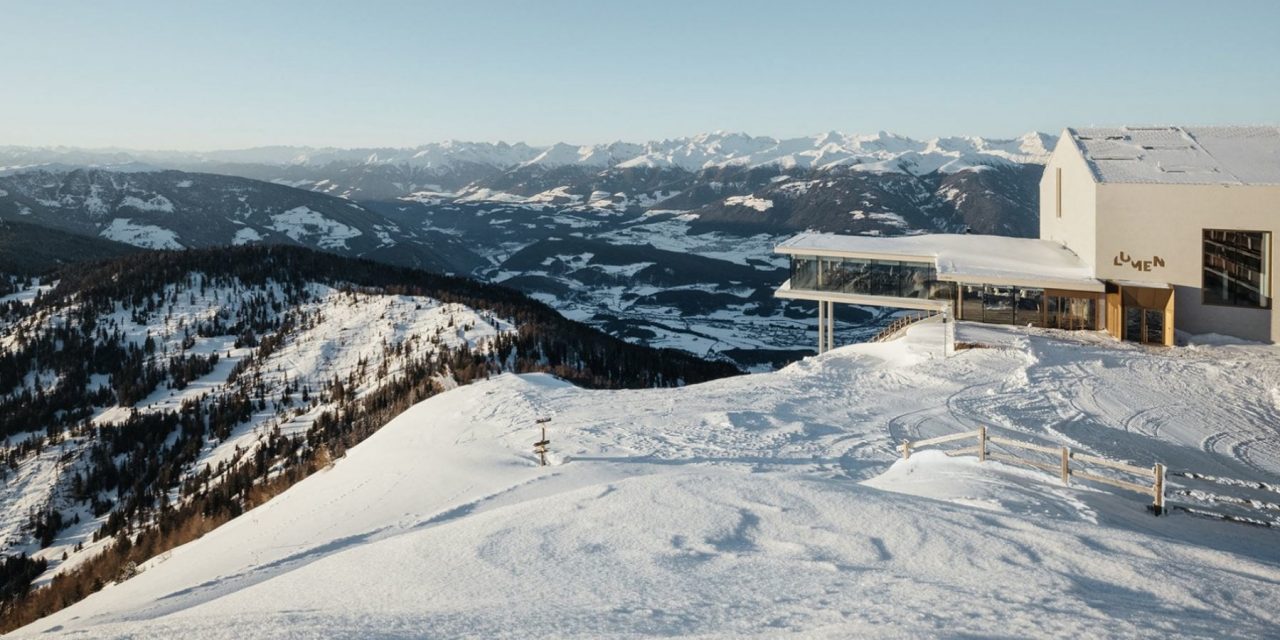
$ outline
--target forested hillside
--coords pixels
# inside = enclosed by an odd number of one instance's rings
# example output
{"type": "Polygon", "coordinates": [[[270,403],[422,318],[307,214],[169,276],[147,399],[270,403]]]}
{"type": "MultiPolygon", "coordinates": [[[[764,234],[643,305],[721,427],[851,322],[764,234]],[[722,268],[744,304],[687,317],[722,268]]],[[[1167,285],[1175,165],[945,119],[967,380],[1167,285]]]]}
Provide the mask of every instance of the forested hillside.
{"type": "Polygon", "coordinates": [[[686,353],[632,345],[565,318],[548,307],[506,287],[283,246],[250,246],[220,249],[146,252],[55,274],[58,285],[36,298],[9,301],[0,308],[0,450],[4,462],[0,548],[7,556],[0,577],[5,629],[66,605],[129,573],[133,564],[204,533],[321,468],[415,402],[446,389],[503,371],[545,371],[587,387],[619,388],[680,385],[736,374],[731,365],[703,361],[686,353]]]}

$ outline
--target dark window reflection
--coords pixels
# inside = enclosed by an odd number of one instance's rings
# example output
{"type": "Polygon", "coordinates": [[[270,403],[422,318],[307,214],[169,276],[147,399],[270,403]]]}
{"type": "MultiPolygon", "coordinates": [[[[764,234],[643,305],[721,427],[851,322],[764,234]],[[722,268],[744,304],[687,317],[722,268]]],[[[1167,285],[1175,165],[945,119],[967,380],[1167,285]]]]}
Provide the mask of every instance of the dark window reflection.
{"type": "Polygon", "coordinates": [[[1204,230],[1203,235],[1203,301],[1207,304],[1214,304],[1260,308],[1271,308],[1271,286],[1269,277],[1271,257],[1271,234],[1267,232],[1216,230],[1204,230]]]}

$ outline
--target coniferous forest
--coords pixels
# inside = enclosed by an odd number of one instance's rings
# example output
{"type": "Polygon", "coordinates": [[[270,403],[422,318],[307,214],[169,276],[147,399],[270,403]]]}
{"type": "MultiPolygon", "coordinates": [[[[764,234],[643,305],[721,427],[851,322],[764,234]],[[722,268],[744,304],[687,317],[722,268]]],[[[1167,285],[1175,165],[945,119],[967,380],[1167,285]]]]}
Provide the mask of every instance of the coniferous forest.
{"type": "Polygon", "coordinates": [[[408,407],[444,389],[503,372],[548,372],[588,388],[634,388],[694,383],[739,373],[729,364],[702,360],[684,352],[632,345],[568,319],[521,293],[496,285],[285,246],[248,246],[186,251],[145,252],[56,272],[45,279],[58,284],[29,301],[11,301],[0,308],[0,453],[4,478],[42,479],[50,485],[43,503],[26,505],[17,539],[6,540],[0,570],[0,611],[5,631],[42,617],[132,573],[149,558],[199,536],[262,502],[336,459],[408,407]],[[383,320],[390,314],[435,314],[432,329],[387,334],[376,344],[338,345],[358,355],[344,360],[326,350],[326,369],[287,368],[300,344],[313,344],[326,327],[355,312],[383,320]],[[39,576],[72,558],[41,588],[29,587],[39,576]],[[51,563],[47,550],[61,548],[51,563]]]}

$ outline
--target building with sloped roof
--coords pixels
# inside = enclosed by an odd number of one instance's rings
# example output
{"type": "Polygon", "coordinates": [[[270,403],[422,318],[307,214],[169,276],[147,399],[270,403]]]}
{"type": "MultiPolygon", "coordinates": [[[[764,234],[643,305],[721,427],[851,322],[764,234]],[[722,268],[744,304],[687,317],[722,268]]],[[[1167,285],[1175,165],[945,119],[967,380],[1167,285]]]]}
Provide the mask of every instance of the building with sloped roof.
{"type": "Polygon", "coordinates": [[[819,301],[819,352],[833,345],[833,304],[841,303],[939,311],[943,319],[1106,331],[1119,339],[1166,345],[1175,344],[1175,330],[1193,334],[1220,334],[1267,342],[1280,342],[1280,316],[1273,304],[1273,237],[1280,232],[1280,127],[1159,127],[1069,128],[1063,131],[1040,182],[1040,239],[944,234],[899,237],[868,237],[805,233],[781,243],[776,250],[791,257],[791,278],[776,292],[779,297],[819,301]]]}

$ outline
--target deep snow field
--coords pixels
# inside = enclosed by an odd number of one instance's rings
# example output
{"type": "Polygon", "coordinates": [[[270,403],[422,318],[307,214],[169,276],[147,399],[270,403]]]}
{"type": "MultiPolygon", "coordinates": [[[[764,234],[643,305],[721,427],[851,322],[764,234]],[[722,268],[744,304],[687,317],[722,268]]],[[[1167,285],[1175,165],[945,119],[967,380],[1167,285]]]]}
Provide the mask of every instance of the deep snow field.
{"type": "Polygon", "coordinates": [[[903,463],[894,447],[899,441],[989,426],[993,432],[1133,462],[1271,482],[1280,478],[1280,347],[1211,343],[1165,350],[1117,343],[1101,335],[961,325],[958,339],[989,345],[941,359],[939,325],[920,325],[896,342],[845,347],[782,369],[673,390],[585,391],[546,375],[505,375],[438,395],[410,409],[326,470],[204,537],[147,563],[142,574],[22,629],[14,636],[91,638],[398,637],[624,637],[670,635],[726,637],[1275,637],[1280,631],[1280,531],[1176,514],[1155,518],[1144,510],[1149,498],[1099,486],[1063,485],[1051,474],[925,450],[903,463]],[[530,449],[546,416],[553,464],[540,468],[530,449]]]}

